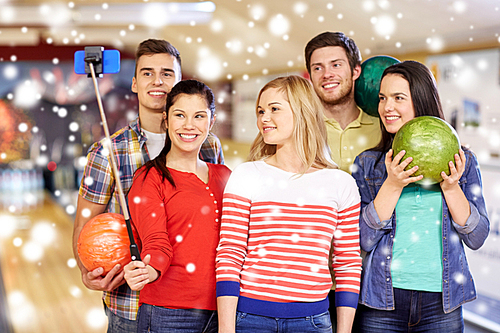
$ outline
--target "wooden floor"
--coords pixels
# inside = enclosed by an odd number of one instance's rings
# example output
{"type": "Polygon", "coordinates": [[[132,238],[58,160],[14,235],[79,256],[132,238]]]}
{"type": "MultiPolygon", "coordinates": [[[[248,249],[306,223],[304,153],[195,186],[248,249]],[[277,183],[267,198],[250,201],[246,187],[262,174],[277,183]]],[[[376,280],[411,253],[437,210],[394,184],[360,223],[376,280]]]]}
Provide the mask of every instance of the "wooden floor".
{"type": "MultiPolygon", "coordinates": [[[[73,223],[71,212],[69,214],[62,208],[69,204],[76,205],[76,197],[61,195],[56,202],[48,192],[30,193],[14,193],[0,192],[0,265],[4,284],[6,300],[2,300],[2,293],[0,293],[0,323],[3,317],[9,319],[15,333],[41,333],[45,332],[56,333],[82,333],[105,332],[107,327],[107,318],[104,313],[101,299],[102,293],[88,290],[81,281],[80,272],[74,261],[71,244],[73,223]],[[7,310],[2,304],[8,304],[7,310]]],[[[222,141],[226,164],[232,169],[245,160],[250,148],[250,144],[236,144],[231,141],[222,141]]],[[[4,329],[0,324],[0,332],[4,333],[4,329]]]]}
{"type": "Polygon", "coordinates": [[[38,206],[29,208],[12,205],[0,209],[0,256],[6,300],[0,300],[0,311],[5,311],[3,304],[7,303],[8,317],[15,333],[49,332],[53,333],[90,332],[106,332],[107,318],[104,313],[101,298],[102,293],[86,289],[81,281],[80,272],[74,261],[71,242],[73,223],[70,216],[46,193],[41,193],[38,206]]]}

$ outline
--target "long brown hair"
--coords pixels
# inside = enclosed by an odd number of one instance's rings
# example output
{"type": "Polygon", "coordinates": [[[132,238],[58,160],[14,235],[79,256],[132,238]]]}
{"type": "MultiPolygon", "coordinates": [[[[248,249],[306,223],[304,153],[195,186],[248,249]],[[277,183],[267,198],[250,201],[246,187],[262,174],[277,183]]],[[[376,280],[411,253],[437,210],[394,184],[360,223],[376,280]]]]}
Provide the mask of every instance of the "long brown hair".
{"type": "MultiPolygon", "coordinates": [[[[408,83],[412,100],[415,117],[426,116],[432,116],[444,119],[444,115],[435,79],[430,70],[422,63],[414,61],[404,61],[388,67],[383,73],[381,80],[388,75],[398,75],[405,79],[408,83]]],[[[393,139],[395,134],[388,133],[380,119],[380,124],[382,135],[381,140],[377,146],[372,149],[374,150],[386,152],[391,148],[393,139]]]]}
{"type": "MultiPolygon", "coordinates": [[[[275,88],[284,94],[284,98],[288,101],[292,110],[294,123],[293,136],[296,149],[300,160],[305,168],[301,174],[305,173],[311,166],[319,169],[328,168],[337,168],[330,158],[327,143],[327,134],[323,116],[323,106],[316,94],[310,82],[304,78],[296,75],[291,75],[284,77],[279,77],[267,83],[260,91],[257,98],[256,109],[256,113],[262,93],[268,89],[275,88]]],[[[259,132],[251,147],[248,159],[250,161],[262,160],[276,153],[276,145],[268,144],[265,143],[261,133],[259,132]]]]}

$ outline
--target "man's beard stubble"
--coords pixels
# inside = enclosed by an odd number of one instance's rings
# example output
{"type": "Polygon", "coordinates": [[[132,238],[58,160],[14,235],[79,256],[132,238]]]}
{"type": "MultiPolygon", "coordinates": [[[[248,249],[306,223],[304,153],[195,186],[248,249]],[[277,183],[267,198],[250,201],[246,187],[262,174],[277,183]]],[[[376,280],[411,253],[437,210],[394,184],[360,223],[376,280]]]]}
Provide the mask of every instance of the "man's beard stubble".
{"type": "Polygon", "coordinates": [[[329,100],[321,99],[325,107],[332,106],[337,106],[347,104],[354,98],[351,94],[352,94],[354,87],[351,83],[350,87],[347,92],[338,98],[331,99],[329,100]]]}

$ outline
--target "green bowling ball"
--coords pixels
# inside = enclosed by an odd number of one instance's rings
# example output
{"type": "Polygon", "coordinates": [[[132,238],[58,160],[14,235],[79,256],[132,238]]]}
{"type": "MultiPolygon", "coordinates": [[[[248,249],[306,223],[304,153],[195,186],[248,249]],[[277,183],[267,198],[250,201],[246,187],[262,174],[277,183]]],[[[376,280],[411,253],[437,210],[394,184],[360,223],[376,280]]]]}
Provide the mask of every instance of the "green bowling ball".
{"type": "Polygon", "coordinates": [[[418,184],[427,185],[438,183],[443,180],[441,173],[443,170],[448,176],[450,173],[448,162],[452,161],[455,165],[454,155],[459,153],[460,143],[457,133],[447,122],[439,118],[430,116],[422,116],[410,120],[399,129],[394,138],[392,146],[393,150],[393,156],[396,156],[401,150],[405,150],[405,155],[401,161],[409,157],[413,157],[412,161],[405,169],[407,170],[418,164],[419,169],[411,176],[415,176],[423,175],[423,179],[417,182],[418,184]]]}
{"type": "Polygon", "coordinates": [[[364,61],[361,65],[362,71],[360,76],[355,83],[355,99],[356,103],[363,111],[372,116],[379,117],[378,111],[380,82],[383,73],[386,68],[392,65],[401,62],[397,59],[389,56],[374,56],[364,61]]]}

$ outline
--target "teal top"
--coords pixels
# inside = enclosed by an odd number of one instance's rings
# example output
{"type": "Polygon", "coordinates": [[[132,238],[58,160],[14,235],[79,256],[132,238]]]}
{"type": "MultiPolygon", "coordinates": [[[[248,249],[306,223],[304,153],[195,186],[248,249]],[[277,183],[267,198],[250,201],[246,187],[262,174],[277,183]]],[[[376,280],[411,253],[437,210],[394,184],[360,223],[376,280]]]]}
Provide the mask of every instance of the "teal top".
{"type": "Polygon", "coordinates": [[[404,188],[396,206],[396,230],[393,249],[393,258],[391,266],[391,272],[393,283],[393,287],[402,289],[435,292],[442,292],[442,210],[443,212],[441,190],[439,184],[424,187],[414,184],[410,184],[404,188]]]}

